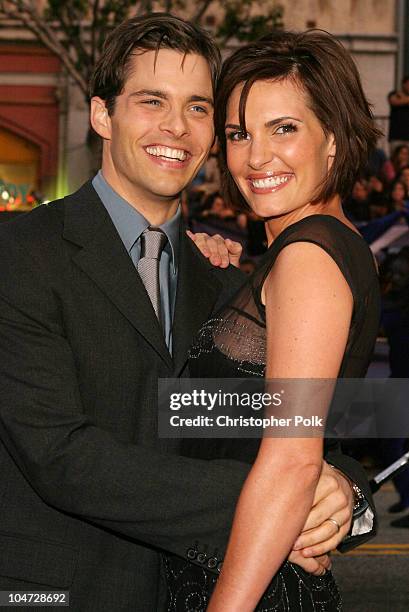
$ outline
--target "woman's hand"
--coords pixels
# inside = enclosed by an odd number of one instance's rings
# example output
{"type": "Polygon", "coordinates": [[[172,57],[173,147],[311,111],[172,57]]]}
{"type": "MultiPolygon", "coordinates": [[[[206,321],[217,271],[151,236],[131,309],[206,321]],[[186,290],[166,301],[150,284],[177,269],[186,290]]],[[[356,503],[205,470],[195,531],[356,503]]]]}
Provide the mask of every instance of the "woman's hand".
{"type": "Polygon", "coordinates": [[[205,233],[193,233],[187,229],[187,234],[189,237],[196,245],[204,256],[208,258],[211,264],[217,267],[225,268],[231,265],[238,267],[242,251],[242,247],[240,243],[224,238],[218,234],[211,236],[205,233]]]}

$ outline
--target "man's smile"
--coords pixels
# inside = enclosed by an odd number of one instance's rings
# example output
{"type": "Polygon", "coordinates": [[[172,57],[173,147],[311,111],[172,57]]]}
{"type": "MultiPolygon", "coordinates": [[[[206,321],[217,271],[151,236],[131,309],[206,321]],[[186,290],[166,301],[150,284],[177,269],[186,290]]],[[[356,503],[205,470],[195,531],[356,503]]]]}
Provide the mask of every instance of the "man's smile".
{"type": "Polygon", "coordinates": [[[176,161],[183,162],[187,160],[190,156],[189,152],[183,149],[176,148],[172,148],[167,146],[159,145],[150,145],[145,147],[146,152],[151,156],[162,159],[165,161],[176,161]]]}

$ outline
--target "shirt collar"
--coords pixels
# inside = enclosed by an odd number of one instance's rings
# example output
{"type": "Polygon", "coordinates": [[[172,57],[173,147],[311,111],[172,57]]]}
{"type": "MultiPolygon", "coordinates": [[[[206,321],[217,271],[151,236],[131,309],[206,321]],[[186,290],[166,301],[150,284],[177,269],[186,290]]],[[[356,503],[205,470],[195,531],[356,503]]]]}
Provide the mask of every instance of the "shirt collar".
{"type": "MultiPolygon", "coordinates": [[[[104,177],[100,169],[92,182],[93,186],[110,216],[126,249],[129,253],[134,245],[139,239],[141,235],[150,225],[146,218],[115,191],[108,183],[104,177]]],[[[181,207],[180,203],[174,216],[158,227],[167,235],[168,243],[164,249],[166,250],[170,244],[170,252],[172,263],[173,273],[176,273],[176,269],[178,265],[179,247],[179,234],[181,215],[181,207]]]]}

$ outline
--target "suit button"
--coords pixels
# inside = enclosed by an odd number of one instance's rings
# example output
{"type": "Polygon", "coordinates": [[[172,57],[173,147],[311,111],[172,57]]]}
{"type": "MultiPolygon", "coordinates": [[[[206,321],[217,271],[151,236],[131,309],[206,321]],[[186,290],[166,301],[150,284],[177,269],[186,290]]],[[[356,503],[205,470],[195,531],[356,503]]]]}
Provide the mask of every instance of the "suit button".
{"type": "Polygon", "coordinates": [[[191,548],[187,550],[187,558],[191,560],[194,560],[196,558],[197,552],[195,549],[191,548]]]}
{"type": "Polygon", "coordinates": [[[221,562],[220,563],[219,562],[217,566],[217,570],[220,574],[222,567],[223,563],[221,562]]]}
{"type": "Polygon", "coordinates": [[[209,569],[213,569],[217,567],[218,562],[217,558],[213,557],[212,557],[208,559],[207,565],[209,569]]]}
{"type": "Polygon", "coordinates": [[[197,556],[197,561],[200,563],[204,563],[206,560],[207,555],[204,553],[199,553],[197,556]]]}

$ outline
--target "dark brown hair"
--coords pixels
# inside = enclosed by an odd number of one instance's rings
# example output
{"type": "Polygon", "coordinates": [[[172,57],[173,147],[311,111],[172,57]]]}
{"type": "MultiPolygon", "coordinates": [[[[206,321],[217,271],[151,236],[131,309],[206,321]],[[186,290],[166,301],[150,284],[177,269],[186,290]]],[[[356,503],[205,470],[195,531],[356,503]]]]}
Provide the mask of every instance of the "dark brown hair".
{"type": "Polygon", "coordinates": [[[121,94],[124,87],[131,58],[134,50],[157,50],[163,48],[175,50],[185,54],[194,53],[203,57],[208,61],[214,89],[220,70],[221,59],[219,51],[212,39],[204,30],[168,13],[151,13],[146,15],[129,19],[120,24],[108,37],[105,43],[102,54],[96,65],[90,81],[89,92],[90,97],[97,96],[104,100],[110,115],[114,112],[116,96],[121,94]]]}
{"type": "Polygon", "coordinates": [[[336,146],[336,154],[330,170],[314,197],[313,202],[327,201],[337,193],[343,198],[350,193],[355,179],[364,169],[381,133],[375,126],[369,103],[365,98],[358,71],[350,55],[339,41],[327,32],[320,30],[309,30],[304,32],[276,31],[237,50],[224,62],[217,90],[215,108],[216,132],[219,138],[222,175],[226,199],[229,205],[248,210],[248,206],[229,173],[226,163],[226,146],[225,127],[227,103],[235,87],[244,84],[239,106],[240,127],[246,133],[245,116],[246,99],[253,84],[257,81],[293,79],[307,95],[308,104],[318,119],[326,135],[334,134],[336,146]]]}

